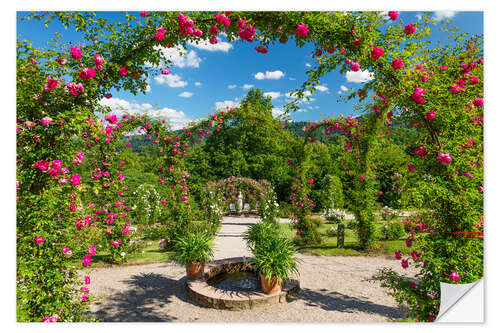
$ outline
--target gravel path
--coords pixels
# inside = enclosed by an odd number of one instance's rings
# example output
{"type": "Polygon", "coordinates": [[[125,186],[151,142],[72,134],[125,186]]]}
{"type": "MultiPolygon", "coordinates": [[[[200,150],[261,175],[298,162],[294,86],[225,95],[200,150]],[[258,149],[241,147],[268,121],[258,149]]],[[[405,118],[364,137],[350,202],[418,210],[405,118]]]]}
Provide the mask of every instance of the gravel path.
{"type": "MultiPolygon", "coordinates": [[[[144,322],[149,321],[210,322],[383,322],[404,317],[404,311],[398,309],[396,302],[376,283],[364,281],[375,273],[379,267],[392,267],[399,272],[403,271],[398,261],[379,257],[339,257],[309,256],[298,254],[301,291],[295,294],[291,302],[250,310],[240,311],[218,310],[199,306],[187,298],[184,287],[185,281],[185,268],[173,263],[168,263],[95,269],[84,272],[91,277],[90,289],[97,299],[91,306],[92,315],[105,321],[121,321],[144,322]]],[[[249,255],[241,236],[250,223],[257,223],[255,218],[230,218],[226,217],[220,232],[216,239],[217,246],[216,257],[221,258],[236,256],[249,255]]]]}

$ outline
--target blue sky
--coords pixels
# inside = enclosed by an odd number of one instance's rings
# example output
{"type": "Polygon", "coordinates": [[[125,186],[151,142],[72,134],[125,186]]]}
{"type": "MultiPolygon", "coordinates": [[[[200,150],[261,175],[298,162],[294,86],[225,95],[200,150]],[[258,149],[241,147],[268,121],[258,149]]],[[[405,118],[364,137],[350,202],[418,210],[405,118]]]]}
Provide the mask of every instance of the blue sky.
{"type": "MultiPolygon", "coordinates": [[[[253,49],[258,43],[238,42],[229,43],[219,34],[219,43],[214,46],[207,44],[200,46],[190,45],[187,49],[187,55],[182,57],[173,49],[164,49],[174,62],[169,76],[150,77],[148,93],[135,95],[122,91],[111,91],[113,98],[102,102],[115,109],[120,106],[131,110],[169,118],[174,128],[178,128],[191,119],[205,117],[216,108],[235,105],[245,95],[249,88],[259,88],[268,95],[273,97],[274,113],[279,114],[280,108],[290,100],[286,93],[299,87],[307,78],[306,72],[314,62],[312,44],[298,49],[291,40],[286,44],[276,44],[270,47],[269,54],[259,54],[253,49]]],[[[341,75],[337,72],[331,72],[324,77],[319,88],[308,102],[301,103],[300,111],[292,114],[293,120],[318,120],[325,116],[355,113],[352,109],[351,105],[340,100],[340,96],[345,95],[348,88],[358,89],[361,85],[360,81],[368,77],[359,73],[351,76],[341,75]]],[[[48,30],[39,21],[23,22],[18,21],[16,34],[19,38],[32,40],[35,47],[43,47],[56,31],[64,35],[63,40],[72,41],[79,40],[81,34],[64,29],[56,23],[50,23],[48,30]]],[[[462,31],[474,34],[483,34],[483,12],[434,11],[437,20],[451,18],[462,31]]],[[[421,12],[400,12],[400,18],[406,24],[418,21],[421,12]]],[[[120,20],[124,14],[117,12],[106,12],[99,14],[111,20],[120,20]]],[[[433,30],[433,40],[443,40],[443,34],[438,30],[439,24],[433,30]]]]}

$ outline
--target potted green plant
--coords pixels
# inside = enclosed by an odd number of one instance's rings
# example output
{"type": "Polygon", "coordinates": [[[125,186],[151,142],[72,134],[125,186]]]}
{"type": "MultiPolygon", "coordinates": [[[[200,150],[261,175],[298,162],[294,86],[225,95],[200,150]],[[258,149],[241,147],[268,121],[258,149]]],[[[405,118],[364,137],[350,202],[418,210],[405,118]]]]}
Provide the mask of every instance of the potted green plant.
{"type": "Polygon", "coordinates": [[[175,251],[174,259],[182,265],[185,265],[186,269],[186,274],[188,279],[193,279],[202,278],[204,271],[204,265],[213,258],[213,247],[212,239],[205,234],[200,232],[192,233],[188,232],[177,240],[174,246],[174,253],[175,251]]]}
{"type": "Polygon", "coordinates": [[[246,242],[249,250],[253,252],[256,245],[266,239],[273,237],[279,237],[279,230],[277,225],[269,222],[259,222],[261,223],[252,224],[243,235],[243,238],[246,242]]]}
{"type": "Polygon", "coordinates": [[[270,237],[262,239],[257,243],[253,249],[254,258],[250,259],[260,276],[262,290],[267,294],[274,294],[280,292],[283,280],[298,272],[297,267],[297,259],[294,257],[295,253],[295,249],[293,243],[284,237],[271,235],[270,237]]]}

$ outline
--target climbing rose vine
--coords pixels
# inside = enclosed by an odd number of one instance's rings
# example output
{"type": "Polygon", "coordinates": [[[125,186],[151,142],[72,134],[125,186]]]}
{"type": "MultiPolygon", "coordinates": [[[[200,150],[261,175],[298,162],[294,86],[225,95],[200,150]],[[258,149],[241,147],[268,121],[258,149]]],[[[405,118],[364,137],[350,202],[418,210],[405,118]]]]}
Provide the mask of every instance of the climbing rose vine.
{"type": "MultiPolygon", "coordinates": [[[[338,68],[341,74],[349,71],[370,71],[374,76],[357,92],[350,92],[348,99],[358,98],[365,115],[362,121],[347,117],[309,124],[305,141],[294,148],[295,158],[288,163],[294,172],[291,199],[295,212],[297,236],[306,239],[311,228],[307,220],[315,203],[308,197],[311,186],[304,146],[314,142],[313,132],[322,128],[328,133],[339,131],[345,134],[346,172],[352,178],[352,194],[357,234],[362,247],[371,248],[374,237],[373,210],[378,191],[376,168],[369,168],[372,150],[378,136],[390,135],[391,117],[402,120],[419,130],[410,174],[420,182],[420,191],[411,198],[424,212],[411,220],[407,245],[413,249],[411,257],[394,256],[405,268],[415,264],[420,283],[411,283],[389,270],[382,270],[377,277],[399,302],[408,304],[416,320],[433,321],[439,304],[439,282],[469,283],[483,275],[483,240],[456,236],[458,232],[483,231],[483,72],[482,39],[478,37],[458,37],[454,29],[444,28],[458,42],[430,49],[426,43],[432,18],[428,17],[418,22],[401,22],[382,29],[385,18],[376,12],[189,12],[146,12],[125,15],[125,22],[104,22],[93,13],[73,12],[30,13],[26,19],[56,20],[83,33],[83,41],[69,45],[54,43],[50,50],[37,50],[27,41],[17,41],[17,115],[16,124],[17,146],[17,315],[19,321],[75,321],[88,320],[84,312],[90,300],[87,286],[90,281],[77,276],[73,263],[77,261],[84,267],[92,266],[92,258],[99,250],[94,233],[105,234],[106,245],[115,261],[121,248],[127,246],[132,223],[129,213],[130,204],[119,198],[126,188],[124,175],[115,152],[128,132],[135,131],[151,137],[161,155],[158,183],[170,189],[168,197],[162,199],[179,222],[177,232],[181,233],[191,218],[191,198],[187,186],[189,176],[183,165],[189,147],[210,133],[216,133],[232,114],[219,112],[195,126],[174,134],[163,127],[163,122],[140,117],[117,117],[99,103],[102,98],[111,98],[110,89],[123,89],[132,93],[145,92],[150,75],[169,75],[172,64],[161,50],[190,42],[218,43],[217,36],[223,33],[229,41],[260,42],[254,49],[264,57],[273,51],[273,43],[294,41],[298,47],[312,44],[315,64],[302,86],[291,94],[296,98],[286,106],[286,114],[299,108],[298,104],[316,90],[322,76],[338,68]],[[79,165],[94,162],[92,175],[82,174],[79,165]]],[[[382,13],[396,22],[399,12],[382,13]]]]}

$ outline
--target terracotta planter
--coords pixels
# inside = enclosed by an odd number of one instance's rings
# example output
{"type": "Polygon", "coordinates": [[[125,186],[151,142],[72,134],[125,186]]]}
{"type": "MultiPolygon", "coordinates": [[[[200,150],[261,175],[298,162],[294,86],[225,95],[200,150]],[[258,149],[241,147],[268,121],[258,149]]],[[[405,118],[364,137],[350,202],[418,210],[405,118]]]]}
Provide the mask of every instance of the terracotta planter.
{"type": "Polygon", "coordinates": [[[274,276],[273,275],[269,282],[264,275],[260,274],[261,286],[264,293],[269,294],[275,294],[280,292],[281,290],[281,286],[279,283],[278,279],[274,276]]]}
{"type": "Polygon", "coordinates": [[[204,270],[204,266],[199,262],[194,262],[186,265],[186,274],[188,279],[199,279],[203,277],[204,270]]]}

